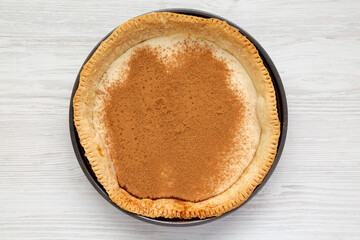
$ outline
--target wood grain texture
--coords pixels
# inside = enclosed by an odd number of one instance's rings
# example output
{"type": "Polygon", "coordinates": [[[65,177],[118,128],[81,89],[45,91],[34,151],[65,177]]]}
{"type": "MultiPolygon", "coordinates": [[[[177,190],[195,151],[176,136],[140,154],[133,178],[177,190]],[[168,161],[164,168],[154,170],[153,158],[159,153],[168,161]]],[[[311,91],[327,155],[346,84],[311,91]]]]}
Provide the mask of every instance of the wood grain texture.
{"type": "Polygon", "coordinates": [[[340,1],[329,0],[307,1],[264,0],[224,1],[168,1],[164,0],[142,1],[137,0],[87,1],[10,1],[0,0],[0,239],[221,239],[360,239],[360,15],[360,2],[356,0],[340,1]],[[289,128],[286,146],[281,160],[271,179],[257,196],[236,212],[215,222],[200,226],[184,228],[161,227],[143,223],[118,211],[104,200],[93,188],[82,173],[73,152],[68,130],[68,110],[71,91],[78,71],[86,56],[99,40],[115,27],[130,18],[152,10],[172,7],[181,7],[201,9],[223,16],[243,27],[259,41],[273,59],[280,73],[287,93],[289,108],[289,128]]]}

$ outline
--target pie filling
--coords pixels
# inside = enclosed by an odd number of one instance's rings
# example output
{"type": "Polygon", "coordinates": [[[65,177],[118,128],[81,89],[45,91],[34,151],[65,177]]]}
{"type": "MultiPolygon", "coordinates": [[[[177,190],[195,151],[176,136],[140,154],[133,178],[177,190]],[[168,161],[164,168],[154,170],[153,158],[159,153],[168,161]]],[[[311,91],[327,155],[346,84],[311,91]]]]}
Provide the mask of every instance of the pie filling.
{"type": "Polygon", "coordinates": [[[199,202],[221,194],[236,182],[254,157],[260,138],[260,129],[256,114],[256,92],[252,82],[242,65],[229,53],[210,41],[187,34],[173,34],[147,40],[131,48],[114,61],[104,75],[98,89],[94,113],[94,127],[102,138],[106,149],[106,153],[112,162],[119,186],[134,196],[141,199],[147,198],[151,199],[170,198],[193,202],[199,202]]]}

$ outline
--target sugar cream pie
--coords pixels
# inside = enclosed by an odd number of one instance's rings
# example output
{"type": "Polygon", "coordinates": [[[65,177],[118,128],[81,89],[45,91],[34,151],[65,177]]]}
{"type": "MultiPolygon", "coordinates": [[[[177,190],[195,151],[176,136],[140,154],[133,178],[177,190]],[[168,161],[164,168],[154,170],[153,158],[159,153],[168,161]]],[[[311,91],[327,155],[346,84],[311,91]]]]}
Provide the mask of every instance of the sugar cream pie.
{"type": "Polygon", "coordinates": [[[270,76],[253,44],[237,30],[223,21],[171,13],[152,13],[129,20],[120,26],[101,44],[81,71],[79,85],[74,98],[74,120],[82,146],[95,174],[113,202],[127,211],[153,218],[159,217],[188,219],[218,216],[239,206],[248,198],[267,173],[275,158],[280,130],[274,89],[270,76]]]}

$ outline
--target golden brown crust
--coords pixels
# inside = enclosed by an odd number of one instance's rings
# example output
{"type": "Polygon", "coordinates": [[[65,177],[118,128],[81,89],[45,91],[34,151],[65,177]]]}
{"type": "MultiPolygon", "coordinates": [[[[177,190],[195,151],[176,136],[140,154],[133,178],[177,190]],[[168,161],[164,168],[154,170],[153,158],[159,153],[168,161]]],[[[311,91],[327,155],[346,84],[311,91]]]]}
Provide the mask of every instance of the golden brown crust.
{"type": "Polygon", "coordinates": [[[275,91],[270,77],[254,45],[236,29],[224,22],[217,19],[207,19],[171,13],[152,13],[129,20],[120,26],[103,42],[84,66],[80,76],[80,82],[73,101],[74,109],[74,121],[79,135],[80,141],[85,150],[86,155],[99,181],[104,187],[113,201],[122,208],[131,212],[154,218],[159,217],[188,219],[197,217],[202,218],[218,216],[239,206],[249,197],[257,185],[261,183],[273,163],[277,150],[278,139],[280,134],[280,125],[277,112],[275,91]],[[131,195],[119,186],[106,150],[100,135],[95,131],[93,123],[93,110],[98,86],[102,76],[114,60],[131,47],[141,42],[154,37],[181,32],[197,35],[213,42],[234,55],[245,68],[253,82],[257,93],[257,115],[261,130],[260,141],[255,156],[248,167],[236,183],[220,195],[197,203],[182,201],[174,199],[139,199],[131,195]]]}

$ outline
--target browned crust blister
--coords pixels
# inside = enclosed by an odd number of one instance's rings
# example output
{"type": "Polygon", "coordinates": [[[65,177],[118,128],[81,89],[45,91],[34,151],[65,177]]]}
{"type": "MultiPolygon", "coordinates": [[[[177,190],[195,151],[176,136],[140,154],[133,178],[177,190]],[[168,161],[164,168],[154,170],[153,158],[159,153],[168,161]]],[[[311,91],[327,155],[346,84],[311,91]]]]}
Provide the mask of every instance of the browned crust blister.
{"type": "Polygon", "coordinates": [[[272,165],[275,158],[280,130],[280,125],[277,112],[275,91],[270,77],[254,45],[235,28],[217,19],[207,19],[191,16],[164,12],[166,13],[152,13],[132,19],[119,26],[99,47],[83,68],[80,75],[80,82],[73,101],[74,111],[74,120],[81,143],[85,150],[85,154],[89,161],[99,181],[103,185],[112,201],[127,211],[154,218],[159,217],[188,219],[197,217],[202,218],[218,216],[239,206],[251,195],[256,186],[261,183],[272,165]],[[259,145],[255,155],[248,167],[237,181],[229,189],[215,197],[196,203],[170,199],[139,199],[133,196],[119,186],[115,175],[112,169],[111,163],[101,137],[94,127],[93,121],[94,105],[99,84],[103,75],[114,60],[131,47],[148,39],[175,33],[187,33],[202,37],[215,43],[235,56],[244,67],[252,80],[257,93],[257,116],[261,130],[259,145]]]}

